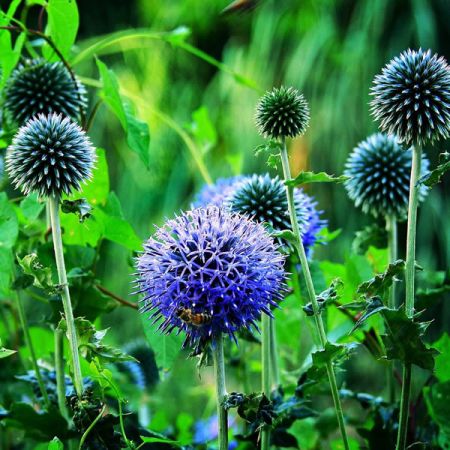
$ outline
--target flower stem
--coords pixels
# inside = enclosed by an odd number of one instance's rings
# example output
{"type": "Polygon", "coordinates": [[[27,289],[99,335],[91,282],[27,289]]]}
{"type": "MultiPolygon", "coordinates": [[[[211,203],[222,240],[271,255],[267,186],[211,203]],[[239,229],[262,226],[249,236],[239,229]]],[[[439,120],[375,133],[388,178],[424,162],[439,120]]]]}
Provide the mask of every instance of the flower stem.
{"type": "Polygon", "coordinates": [[[51,405],[49,399],[40,371],[37,361],[36,355],[30,334],[28,324],[27,322],[23,305],[19,292],[17,291],[16,295],[17,305],[18,312],[20,321],[24,336],[26,346],[28,347],[39,388],[44,401],[47,408],[51,405]]]}
{"type": "MultiPolygon", "coordinates": [[[[398,245],[397,222],[395,215],[388,215],[386,218],[386,228],[388,235],[389,264],[396,261],[398,257],[398,245]]],[[[395,402],[394,366],[394,362],[388,360],[387,369],[387,388],[391,404],[395,402]]],[[[389,292],[388,303],[388,307],[392,309],[396,307],[396,284],[394,280],[389,292]]]]}
{"type": "Polygon", "coordinates": [[[81,370],[78,346],[78,340],[70,297],[65,265],[63,251],[59,213],[59,197],[51,196],[48,200],[49,204],[53,241],[56,262],[63,306],[67,327],[67,334],[71,351],[73,378],[75,390],[80,399],[83,391],[83,382],[81,370]]]}
{"type": "MultiPolygon", "coordinates": [[[[271,325],[272,319],[268,315],[264,314],[262,316],[262,386],[263,393],[270,399],[271,389],[271,325]]],[[[268,450],[270,447],[270,428],[264,426],[261,433],[261,450],[268,450]]]]}
{"type": "Polygon", "coordinates": [[[214,339],[212,349],[216,382],[217,407],[218,421],[218,450],[228,450],[228,413],[223,404],[227,394],[226,389],[223,344],[223,339],[222,335],[220,335],[214,339]]]}
{"type": "MultiPolygon", "coordinates": [[[[294,188],[291,186],[286,186],[288,205],[292,229],[295,239],[295,248],[299,258],[302,271],[305,280],[308,299],[312,305],[315,323],[321,346],[323,350],[328,342],[318,302],[317,301],[313,282],[301,236],[295,209],[294,200],[294,188]]],[[[349,447],[342,407],[339,395],[336,378],[332,362],[328,361],[326,366],[331,392],[333,398],[336,415],[345,450],[349,450],[349,447]]],[[[284,138],[282,142],[281,156],[284,178],[285,182],[291,178],[288,155],[284,138]]]]}
{"type": "MultiPolygon", "coordinates": [[[[405,287],[406,291],[405,304],[406,315],[411,319],[414,315],[414,294],[415,272],[416,231],[418,200],[418,193],[419,189],[417,185],[421,168],[421,161],[422,151],[420,146],[414,146],[413,151],[410,184],[407,231],[406,259],[405,274],[405,287]]],[[[411,374],[412,368],[410,364],[405,364],[403,370],[403,381],[400,408],[399,428],[397,440],[396,450],[403,450],[406,445],[408,425],[409,403],[411,388],[411,374]]]]}
{"type": "Polygon", "coordinates": [[[65,392],[65,385],[64,362],[63,357],[64,341],[63,339],[64,335],[62,330],[55,328],[54,333],[54,350],[56,378],[57,394],[58,404],[61,415],[66,418],[68,417],[67,410],[65,402],[66,397],[65,392]]]}

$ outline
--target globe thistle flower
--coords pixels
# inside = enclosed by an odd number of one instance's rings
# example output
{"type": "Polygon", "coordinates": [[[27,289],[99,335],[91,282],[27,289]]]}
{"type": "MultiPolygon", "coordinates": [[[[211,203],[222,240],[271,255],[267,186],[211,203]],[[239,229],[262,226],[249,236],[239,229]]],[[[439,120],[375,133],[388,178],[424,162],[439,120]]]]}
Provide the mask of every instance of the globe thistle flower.
{"type": "MultiPolygon", "coordinates": [[[[372,135],[357,145],[347,160],[345,173],[350,179],[346,181],[345,186],[349,196],[358,208],[360,206],[365,213],[370,213],[376,217],[393,215],[398,219],[404,219],[408,211],[409,188],[412,159],[412,148],[405,149],[398,143],[396,138],[382,133],[372,135]]],[[[429,164],[427,160],[423,155],[421,167],[422,174],[427,173],[429,164]]],[[[422,184],[419,191],[419,199],[423,200],[428,190],[422,184]]]]}
{"type": "Polygon", "coordinates": [[[264,136],[273,139],[289,137],[294,137],[303,134],[308,126],[310,117],[309,108],[304,96],[300,92],[293,88],[279,87],[281,88],[275,88],[265,94],[261,99],[257,107],[256,114],[256,123],[260,133],[264,136]]]}
{"type": "Polygon", "coordinates": [[[252,326],[258,331],[256,323],[262,313],[272,316],[271,309],[283,296],[285,275],[283,268],[284,260],[277,247],[262,225],[242,216],[228,212],[215,206],[191,210],[167,222],[144,245],[144,251],[137,261],[139,293],[143,293],[141,313],[152,311],[150,318],[155,322],[162,320],[158,328],[167,335],[177,328],[177,333],[186,332],[186,339],[183,346],[194,346],[197,351],[208,341],[225,333],[235,340],[235,332],[244,327],[250,330],[252,326]]]}
{"type": "MultiPolygon", "coordinates": [[[[261,175],[254,175],[243,179],[226,200],[227,207],[234,212],[244,214],[257,221],[268,225],[271,230],[278,232],[291,228],[288,206],[284,183],[277,177],[271,178],[269,174],[261,175]]],[[[318,232],[326,225],[326,221],[320,219],[319,214],[315,207],[316,203],[300,189],[295,188],[294,193],[294,202],[305,251],[309,252],[316,241],[318,232]]]]}
{"type": "Polygon", "coordinates": [[[53,114],[46,116],[40,114],[19,129],[7,151],[6,160],[6,169],[11,180],[15,187],[20,188],[25,195],[33,191],[42,196],[59,196],[64,193],[69,194],[73,189],[79,190],[82,182],[90,179],[95,159],[95,153],[90,141],[82,129],[68,118],[64,118],[58,114],[53,114]]]}
{"type": "Polygon", "coordinates": [[[87,106],[86,91],[84,86],[78,79],[74,79],[62,62],[56,62],[50,63],[40,59],[27,60],[13,71],[5,90],[5,96],[4,106],[12,120],[20,125],[40,113],[45,114],[58,113],[76,120],[80,119],[80,112],[84,113],[87,106]]]}
{"type": "Polygon", "coordinates": [[[445,59],[436,54],[432,55],[430,50],[424,51],[420,49],[416,51],[409,49],[393,59],[383,68],[382,73],[375,77],[371,93],[374,97],[371,103],[372,114],[380,123],[380,129],[385,132],[397,135],[400,142],[409,145],[423,145],[430,141],[432,142],[440,138],[447,138],[450,133],[450,68],[445,59]]]}
{"type": "Polygon", "coordinates": [[[225,200],[236,187],[245,177],[241,175],[231,177],[217,179],[215,183],[210,185],[209,184],[205,184],[195,197],[193,203],[194,208],[210,205],[222,206],[225,200]]]}

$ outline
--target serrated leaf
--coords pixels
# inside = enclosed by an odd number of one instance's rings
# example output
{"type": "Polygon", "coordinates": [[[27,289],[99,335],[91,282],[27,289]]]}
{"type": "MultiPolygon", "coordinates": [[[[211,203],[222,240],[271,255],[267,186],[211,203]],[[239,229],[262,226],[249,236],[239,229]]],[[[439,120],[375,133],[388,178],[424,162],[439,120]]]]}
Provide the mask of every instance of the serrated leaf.
{"type": "Polygon", "coordinates": [[[370,246],[377,248],[387,248],[387,232],[385,228],[377,224],[373,224],[368,226],[367,226],[362,230],[356,232],[355,237],[352,243],[352,248],[353,252],[359,255],[364,255],[368,250],[370,246]]]}
{"type": "MultiPolygon", "coordinates": [[[[335,302],[340,298],[338,291],[343,285],[343,281],[339,278],[335,278],[331,283],[329,288],[328,288],[316,296],[317,301],[319,305],[319,314],[325,309],[328,304],[335,302]]],[[[314,312],[311,302],[302,307],[304,311],[308,316],[313,316],[314,312]]]]}
{"type": "Polygon", "coordinates": [[[72,213],[78,216],[80,222],[83,222],[91,216],[92,207],[86,200],[85,198],[74,200],[64,200],[61,205],[61,209],[64,213],[68,214],[72,213]]]}
{"type": "Polygon", "coordinates": [[[373,297],[369,298],[363,302],[357,302],[349,304],[343,305],[343,308],[348,309],[362,309],[363,311],[360,315],[349,334],[353,333],[357,329],[363,325],[366,320],[370,317],[387,309],[382,300],[378,295],[373,297]]]}
{"type": "Polygon", "coordinates": [[[52,279],[52,273],[51,268],[44,266],[39,260],[38,256],[35,253],[24,256],[22,259],[17,256],[17,260],[24,274],[28,275],[33,277],[33,285],[45,291],[50,294],[55,294],[58,290],[58,285],[55,284],[52,279]]]}
{"type": "Polygon", "coordinates": [[[413,364],[427,370],[433,370],[435,363],[434,359],[438,353],[436,349],[427,347],[423,340],[423,335],[425,330],[429,323],[419,322],[411,318],[407,317],[403,308],[396,310],[388,309],[383,312],[383,316],[385,321],[387,334],[381,335],[386,351],[386,358],[389,360],[399,360],[406,364],[413,364]]]}
{"type": "Polygon", "coordinates": [[[320,172],[316,173],[314,172],[302,171],[298,176],[293,179],[285,181],[285,185],[296,187],[294,186],[299,186],[305,184],[323,182],[330,183],[328,182],[341,183],[346,181],[350,178],[344,175],[338,176],[330,175],[324,172],[320,172]]]}
{"type": "Polygon", "coordinates": [[[397,280],[397,276],[403,273],[405,266],[405,261],[401,260],[398,260],[394,262],[389,264],[385,272],[378,274],[374,277],[369,280],[362,283],[358,286],[357,291],[358,294],[373,296],[379,295],[383,296],[386,292],[392,285],[392,283],[397,280]]]}
{"type": "Polygon", "coordinates": [[[450,168],[450,153],[446,152],[442,154],[441,153],[440,158],[443,162],[442,162],[434,169],[420,178],[418,182],[418,185],[422,184],[428,187],[431,187],[440,182],[442,177],[450,168]]]}
{"type": "MultiPolygon", "coordinates": [[[[76,0],[48,0],[47,8],[48,25],[47,23],[46,34],[50,37],[57,48],[65,58],[69,57],[72,46],[75,42],[79,25],[79,15],[76,0]]],[[[44,51],[44,53],[48,60],[55,61],[60,60],[51,47],[47,46],[44,51]]]]}
{"type": "Polygon", "coordinates": [[[18,235],[19,229],[17,216],[12,205],[10,203],[7,196],[5,192],[1,192],[0,195],[0,247],[12,248],[16,241],[18,235]]]}

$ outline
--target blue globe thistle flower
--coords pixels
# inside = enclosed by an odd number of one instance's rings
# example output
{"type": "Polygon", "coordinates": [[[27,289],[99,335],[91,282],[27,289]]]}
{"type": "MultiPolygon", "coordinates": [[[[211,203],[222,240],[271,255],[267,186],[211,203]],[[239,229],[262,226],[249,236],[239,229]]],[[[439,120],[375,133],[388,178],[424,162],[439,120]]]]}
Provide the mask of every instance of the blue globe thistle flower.
{"type": "MultiPolygon", "coordinates": [[[[370,213],[376,217],[392,215],[399,220],[406,218],[408,208],[409,188],[412,159],[412,148],[405,149],[400,145],[395,137],[377,132],[358,144],[348,158],[346,164],[345,175],[351,178],[344,183],[349,196],[354,201],[356,206],[360,206],[365,213],[370,213]]],[[[427,173],[429,164],[428,160],[422,155],[421,174],[427,173]]],[[[429,190],[422,184],[419,191],[419,200],[423,200],[429,190]]]]}
{"type": "Polygon", "coordinates": [[[262,313],[272,316],[270,308],[277,305],[277,301],[281,300],[285,286],[284,257],[278,252],[277,247],[262,225],[240,215],[231,213],[214,206],[192,210],[166,222],[144,245],[144,251],[137,261],[139,292],[144,294],[141,313],[152,311],[150,318],[155,322],[162,320],[158,328],[167,335],[174,330],[187,333],[184,345],[200,349],[211,339],[225,333],[235,340],[235,332],[244,327],[250,330],[252,326],[258,331],[256,322],[262,313]]]}
{"type": "Polygon", "coordinates": [[[371,93],[374,97],[371,103],[373,116],[380,122],[380,129],[385,132],[397,135],[400,142],[409,145],[417,144],[422,145],[450,135],[450,68],[445,59],[436,54],[432,55],[430,50],[424,51],[420,49],[416,51],[409,49],[393,59],[383,68],[382,73],[375,77],[371,93]]]}
{"type": "Polygon", "coordinates": [[[64,193],[69,194],[74,189],[79,191],[82,182],[90,179],[96,158],[94,149],[89,139],[83,130],[68,118],[64,118],[58,114],[51,114],[47,116],[40,114],[19,129],[7,151],[6,160],[6,169],[13,184],[27,194],[33,191],[42,196],[59,196],[64,193]]]}
{"type": "Polygon", "coordinates": [[[86,90],[83,84],[76,78],[74,79],[62,62],[49,63],[41,59],[26,60],[14,70],[5,89],[4,98],[4,106],[12,120],[20,125],[24,124],[31,118],[40,113],[43,114],[58,113],[76,120],[80,120],[80,113],[84,113],[87,107],[86,90]]]}
{"type": "Polygon", "coordinates": [[[289,137],[293,137],[304,134],[309,124],[310,115],[308,105],[303,95],[297,90],[291,87],[287,88],[282,86],[268,91],[260,100],[256,112],[256,124],[261,134],[266,137],[274,139],[289,137]]]}
{"type": "MultiPolygon", "coordinates": [[[[227,207],[234,212],[247,215],[254,220],[268,225],[272,231],[279,232],[291,228],[285,185],[281,179],[277,176],[273,178],[268,174],[260,175],[255,175],[244,178],[234,189],[226,200],[227,207]]],[[[295,188],[294,193],[295,208],[302,236],[302,241],[308,253],[316,241],[318,232],[326,225],[326,221],[320,219],[319,214],[315,207],[316,203],[300,189],[295,188]]]]}
{"type": "Polygon", "coordinates": [[[194,208],[207,206],[208,205],[222,206],[225,200],[235,188],[245,177],[241,175],[233,176],[233,177],[217,179],[215,183],[210,185],[209,184],[205,184],[195,197],[193,203],[194,208]]]}

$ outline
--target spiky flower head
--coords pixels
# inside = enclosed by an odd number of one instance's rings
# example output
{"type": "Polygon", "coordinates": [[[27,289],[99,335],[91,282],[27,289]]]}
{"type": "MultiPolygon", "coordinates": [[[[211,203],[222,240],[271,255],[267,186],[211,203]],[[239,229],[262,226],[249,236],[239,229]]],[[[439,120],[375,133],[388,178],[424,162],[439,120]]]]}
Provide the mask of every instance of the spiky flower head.
{"type": "Polygon", "coordinates": [[[193,202],[193,207],[197,208],[198,207],[210,205],[222,206],[225,200],[236,187],[245,177],[241,175],[217,179],[214,184],[205,184],[202,188],[196,195],[193,202]]]}
{"type": "Polygon", "coordinates": [[[270,306],[275,306],[283,295],[285,275],[283,267],[284,261],[275,244],[262,225],[242,216],[228,212],[215,206],[198,208],[166,222],[144,245],[144,251],[137,261],[139,292],[144,294],[141,311],[145,313],[152,311],[153,324],[162,319],[159,329],[168,334],[175,329],[186,332],[185,346],[201,347],[210,339],[225,333],[234,338],[235,332],[241,328],[257,328],[256,322],[262,313],[271,315],[270,306]]]}
{"type": "Polygon", "coordinates": [[[282,87],[269,90],[260,100],[256,112],[256,123],[260,133],[264,136],[273,139],[298,136],[304,133],[308,127],[310,116],[308,104],[303,95],[297,90],[291,87],[282,87]]]}
{"type": "Polygon", "coordinates": [[[84,85],[76,78],[74,79],[62,62],[56,62],[50,63],[40,59],[27,60],[18,66],[13,72],[6,87],[4,95],[4,106],[12,120],[19,125],[25,124],[31,118],[40,113],[45,114],[58,113],[76,120],[80,120],[80,113],[85,111],[87,105],[86,92],[84,85]]]}
{"type": "MultiPolygon", "coordinates": [[[[400,145],[395,137],[380,133],[372,135],[357,145],[347,159],[345,174],[351,178],[346,181],[345,186],[349,196],[355,203],[356,207],[361,207],[365,213],[370,213],[376,217],[392,215],[401,220],[405,218],[408,208],[409,187],[412,158],[412,148],[405,149],[400,145]]],[[[420,174],[424,175],[428,170],[428,161],[423,155],[420,174]]],[[[422,184],[419,191],[419,199],[423,200],[428,190],[422,184]]]]}
{"type": "Polygon", "coordinates": [[[421,145],[443,138],[447,138],[450,134],[450,68],[445,59],[436,54],[432,55],[430,50],[424,51],[420,49],[416,51],[409,49],[393,59],[383,69],[381,73],[375,77],[371,93],[374,97],[371,103],[372,114],[380,123],[380,129],[385,132],[397,135],[400,142],[408,146],[416,144],[421,145]]]}
{"type": "MultiPolygon", "coordinates": [[[[238,184],[226,200],[226,206],[233,212],[244,214],[257,221],[268,225],[275,232],[291,229],[285,185],[278,176],[272,178],[269,174],[255,175],[246,178],[238,184]]],[[[320,219],[314,203],[311,198],[300,189],[295,188],[294,193],[294,199],[295,209],[301,232],[306,252],[316,243],[318,233],[327,223],[320,219]]]]}
{"type": "Polygon", "coordinates": [[[94,149],[89,139],[83,130],[68,118],[57,114],[51,114],[47,116],[40,114],[19,129],[7,151],[6,160],[6,170],[13,184],[25,194],[35,191],[41,196],[58,196],[62,194],[69,194],[73,189],[79,190],[83,182],[90,179],[96,158],[94,149]]]}

